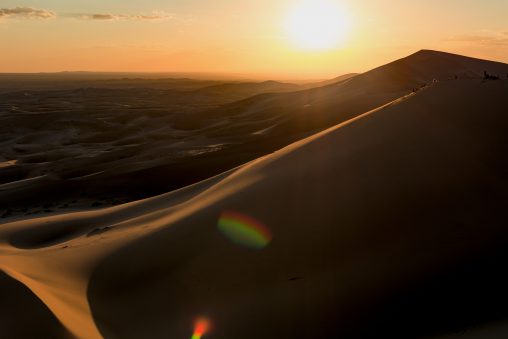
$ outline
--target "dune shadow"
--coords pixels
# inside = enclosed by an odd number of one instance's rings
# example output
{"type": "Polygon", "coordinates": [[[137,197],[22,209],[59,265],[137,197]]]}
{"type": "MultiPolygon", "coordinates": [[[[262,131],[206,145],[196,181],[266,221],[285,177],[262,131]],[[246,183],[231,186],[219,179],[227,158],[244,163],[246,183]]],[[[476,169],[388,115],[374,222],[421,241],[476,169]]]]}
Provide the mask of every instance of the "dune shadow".
{"type": "MultiPolygon", "coordinates": [[[[472,254],[453,265],[449,266],[434,274],[413,282],[382,296],[374,303],[363,305],[363,310],[357,310],[355,318],[351,320],[349,329],[341,338],[378,338],[382,337],[399,338],[428,338],[444,335],[464,335],[489,326],[494,323],[506,324],[508,320],[508,310],[505,306],[508,302],[508,272],[503,268],[508,259],[508,249],[504,242],[487,250],[472,254]]],[[[490,334],[495,338],[503,338],[495,333],[506,333],[507,326],[497,326],[490,334]]],[[[477,338],[484,338],[481,334],[477,338]]]]}
{"type": "Polygon", "coordinates": [[[67,339],[72,338],[71,334],[65,329],[59,321],[46,306],[43,302],[38,299],[26,286],[0,271],[0,296],[1,300],[0,307],[0,333],[2,338],[42,338],[67,339]]]}
{"type": "Polygon", "coordinates": [[[60,222],[52,225],[37,226],[28,228],[14,233],[11,235],[10,242],[13,246],[23,249],[32,249],[48,247],[65,242],[79,236],[86,232],[89,227],[86,225],[70,225],[64,222],[60,222]]]}

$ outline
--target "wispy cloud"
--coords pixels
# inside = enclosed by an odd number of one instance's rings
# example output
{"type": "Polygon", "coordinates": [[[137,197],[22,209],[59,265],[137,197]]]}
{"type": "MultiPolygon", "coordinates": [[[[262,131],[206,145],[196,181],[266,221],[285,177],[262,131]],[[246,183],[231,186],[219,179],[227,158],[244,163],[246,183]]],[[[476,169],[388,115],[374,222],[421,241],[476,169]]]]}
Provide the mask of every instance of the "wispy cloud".
{"type": "MultiPolygon", "coordinates": [[[[155,11],[149,14],[125,14],[103,13],[85,13],[59,14],[58,17],[71,18],[82,20],[99,21],[113,21],[122,20],[145,21],[157,21],[175,19],[174,15],[160,11],[155,11]]],[[[0,19],[15,18],[53,19],[57,17],[57,13],[50,10],[30,7],[15,7],[13,8],[0,8],[0,19]]]]}
{"type": "Polygon", "coordinates": [[[130,16],[131,19],[144,20],[161,20],[170,19],[174,18],[174,15],[169,14],[160,12],[157,12],[150,15],[140,15],[130,16]]]}
{"type": "Polygon", "coordinates": [[[163,12],[154,12],[151,14],[140,14],[136,15],[128,14],[95,13],[81,13],[65,15],[68,17],[85,20],[111,21],[120,20],[129,20],[150,21],[167,20],[173,18],[173,15],[163,12]]]}
{"type": "Polygon", "coordinates": [[[39,9],[31,7],[15,7],[13,8],[0,8],[0,19],[11,18],[23,18],[44,19],[48,19],[55,18],[56,16],[55,12],[45,9],[39,9]]]}
{"type": "Polygon", "coordinates": [[[75,15],[71,15],[71,17],[87,20],[116,20],[120,17],[112,14],[77,14],[75,15]]]}
{"type": "Polygon", "coordinates": [[[475,44],[479,45],[492,46],[508,46],[508,32],[501,32],[497,33],[488,34],[468,35],[460,35],[448,37],[445,41],[459,42],[475,44]]]}

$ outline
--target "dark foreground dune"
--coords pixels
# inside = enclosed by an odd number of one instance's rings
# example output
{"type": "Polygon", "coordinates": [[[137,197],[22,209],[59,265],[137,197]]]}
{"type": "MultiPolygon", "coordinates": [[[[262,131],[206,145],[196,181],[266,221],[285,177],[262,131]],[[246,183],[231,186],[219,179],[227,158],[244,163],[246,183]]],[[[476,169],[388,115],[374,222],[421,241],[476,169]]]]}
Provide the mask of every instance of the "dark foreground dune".
{"type": "Polygon", "coordinates": [[[2,301],[0,308],[0,329],[3,338],[53,338],[58,339],[71,338],[71,336],[46,306],[25,286],[20,282],[13,279],[1,272],[0,277],[0,296],[2,301]]]}
{"type": "MultiPolygon", "coordinates": [[[[38,308],[49,331],[56,331],[50,312],[77,338],[191,338],[197,317],[208,319],[211,327],[205,338],[503,338],[507,328],[508,276],[504,267],[508,258],[507,199],[508,116],[504,99],[508,91],[508,81],[483,81],[475,75],[433,84],[407,96],[407,87],[436,77],[428,69],[442,64],[426,60],[409,64],[404,59],[396,64],[399,70],[377,85],[379,69],[371,72],[372,87],[357,86],[360,76],[340,85],[373,103],[380,101],[380,107],[265,156],[195,184],[159,196],[99,210],[62,213],[58,215],[6,222],[0,228],[0,268],[32,291],[19,291],[25,298],[37,296],[47,308],[38,308]],[[223,229],[225,215],[240,215],[246,225],[266,229],[261,238],[227,234],[223,229]],[[377,86],[387,90],[383,96],[366,95],[377,86]]],[[[333,87],[317,90],[311,105],[327,108],[341,98],[333,87]]],[[[467,59],[465,69],[479,69],[491,63],[467,59]]],[[[5,326],[19,326],[15,312],[5,326]]],[[[446,68],[444,78],[459,71],[446,68]]]]}

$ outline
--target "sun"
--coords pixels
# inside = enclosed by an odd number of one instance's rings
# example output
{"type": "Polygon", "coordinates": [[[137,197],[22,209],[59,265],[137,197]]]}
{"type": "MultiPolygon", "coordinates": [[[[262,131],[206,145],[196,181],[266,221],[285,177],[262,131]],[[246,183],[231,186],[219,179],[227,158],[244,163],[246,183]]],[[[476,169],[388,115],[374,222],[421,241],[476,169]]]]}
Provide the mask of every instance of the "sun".
{"type": "Polygon", "coordinates": [[[336,47],[344,41],[349,27],[349,20],[344,10],[335,2],[328,0],[301,0],[290,12],[286,19],[285,28],[291,41],[301,48],[311,50],[327,50],[336,47]]]}

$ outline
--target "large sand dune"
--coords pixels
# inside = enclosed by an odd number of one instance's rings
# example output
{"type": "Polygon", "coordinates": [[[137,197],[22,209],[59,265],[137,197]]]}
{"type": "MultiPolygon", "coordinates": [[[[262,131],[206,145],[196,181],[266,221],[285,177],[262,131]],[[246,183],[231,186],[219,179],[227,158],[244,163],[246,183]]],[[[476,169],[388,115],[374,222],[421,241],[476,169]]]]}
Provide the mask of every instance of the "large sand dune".
{"type": "MultiPolygon", "coordinates": [[[[508,117],[503,99],[508,91],[508,81],[482,81],[479,77],[485,67],[490,73],[501,72],[507,65],[425,51],[343,82],[304,92],[248,98],[247,110],[234,113],[242,118],[254,112],[253,119],[277,107],[303,104],[286,98],[312,98],[307,107],[320,107],[311,114],[288,117],[289,109],[282,111],[280,128],[273,133],[301,135],[327,125],[323,122],[298,130],[299,123],[321,117],[327,123],[344,122],[283,148],[195,184],[161,195],[104,209],[62,208],[57,214],[44,217],[20,216],[5,218],[0,226],[0,258],[2,303],[0,328],[9,338],[191,338],[196,318],[207,318],[212,326],[204,338],[415,338],[419,337],[468,338],[504,338],[508,279],[504,268],[508,255],[507,221],[508,117]],[[242,215],[246,223],[265,225],[274,238],[257,239],[256,249],[234,243],[217,227],[224,213],[242,215]],[[374,104],[377,108],[351,118],[344,105],[362,94],[365,102],[350,106],[352,112],[374,104]],[[441,80],[409,95],[411,87],[436,78],[441,80]],[[372,94],[376,86],[383,90],[372,94]]],[[[0,187],[20,195],[55,194],[39,183],[52,178],[42,176],[0,187]]]]}
{"type": "MultiPolygon", "coordinates": [[[[44,322],[44,337],[62,337],[66,331],[79,338],[191,338],[195,319],[204,316],[213,325],[204,338],[409,338],[452,334],[454,338],[473,333],[482,338],[491,321],[497,321],[491,336],[506,328],[497,324],[508,317],[505,264],[508,257],[506,219],[508,152],[506,104],[502,101],[508,91],[508,81],[484,81],[476,78],[485,67],[500,67],[488,72],[504,70],[508,66],[425,51],[341,83],[301,93],[255,97],[240,105],[247,110],[234,113],[254,118],[287,104],[283,114],[300,105],[312,113],[282,118],[278,134],[319,118],[306,133],[335,121],[347,121],[209,179],[166,194],[105,209],[62,213],[41,218],[6,221],[0,228],[0,268],[12,278],[25,285],[33,294],[17,286],[27,313],[44,322]],[[216,227],[224,211],[238,212],[265,225],[274,237],[267,246],[254,249],[233,243],[216,227]],[[408,96],[409,88],[439,78],[440,82],[408,96]],[[355,117],[353,112],[376,105],[380,107],[355,117]],[[459,80],[444,81],[459,73],[459,80]],[[56,326],[55,316],[66,330],[56,326]]],[[[20,337],[31,335],[20,331],[23,308],[8,314],[3,309],[3,327],[20,337]]],[[[0,287],[13,286],[18,282],[4,277],[0,287]]]]}

